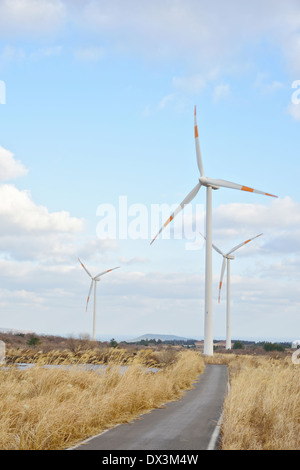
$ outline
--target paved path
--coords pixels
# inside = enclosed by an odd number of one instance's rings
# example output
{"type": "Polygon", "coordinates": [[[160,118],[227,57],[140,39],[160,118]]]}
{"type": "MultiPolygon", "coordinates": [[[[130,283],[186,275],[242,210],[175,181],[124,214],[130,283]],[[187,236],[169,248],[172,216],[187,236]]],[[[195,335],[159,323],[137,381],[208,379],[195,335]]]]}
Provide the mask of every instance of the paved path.
{"type": "Polygon", "coordinates": [[[181,400],[169,403],[163,408],[156,409],[134,421],[128,424],[123,424],[92,438],[77,446],[72,450],[207,450],[215,432],[216,426],[222,412],[222,408],[227,389],[228,378],[226,366],[218,365],[207,365],[204,373],[200,376],[193,389],[187,392],[181,400]]]}

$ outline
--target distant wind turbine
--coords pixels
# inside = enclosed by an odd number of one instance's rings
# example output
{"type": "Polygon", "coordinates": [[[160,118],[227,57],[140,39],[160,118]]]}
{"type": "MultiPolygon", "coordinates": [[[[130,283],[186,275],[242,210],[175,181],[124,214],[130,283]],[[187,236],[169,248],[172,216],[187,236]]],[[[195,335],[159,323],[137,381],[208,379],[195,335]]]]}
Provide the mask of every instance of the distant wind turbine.
{"type": "Polygon", "coordinates": [[[195,140],[197,162],[200,174],[200,177],[198,183],[186,197],[165,223],[152,241],[151,245],[165,227],[169,224],[180,211],[196,197],[202,185],[206,187],[206,255],[205,278],[205,303],[204,326],[204,355],[213,356],[213,342],[212,287],[212,189],[216,190],[222,187],[233,189],[275,197],[274,195],[253,189],[252,188],[220,179],[213,179],[205,176],[200,147],[196,114],[196,108],[195,106],[194,118],[195,140]]]}
{"type": "MultiPolygon", "coordinates": [[[[231,254],[243,246],[247,244],[253,240],[263,235],[262,233],[246,241],[239,244],[232,249],[225,255],[216,245],[212,244],[212,247],[223,257],[223,261],[221,271],[219,286],[219,292],[218,301],[220,304],[220,299],[221,291],[225,269],[227,267],[227,294],[226,317],[226,349],[231,349],[231,291],[230,286],[231,288],[230,281],[230,261],[236,258],[231,254]]],[[[201,234],[204,239],[206,238],[201,234]]]]}
{"type": "Polygon", "coordinates": [[[100,277],[107,273],[108,273],[120,267],[116,267],[100,273],[96,276],[94,278],[83,264],[79,258],[78,259],[81,265],[92,280],[91,283],[87,300],[86,308],[86,312],[87,310],[89,301],[92,289],[94,283],[94,305],[93,326],[93,341],[96,341],[96,309],[97,291],[96,286],[97,288],[97,282],[101,281],[100,277]]]}

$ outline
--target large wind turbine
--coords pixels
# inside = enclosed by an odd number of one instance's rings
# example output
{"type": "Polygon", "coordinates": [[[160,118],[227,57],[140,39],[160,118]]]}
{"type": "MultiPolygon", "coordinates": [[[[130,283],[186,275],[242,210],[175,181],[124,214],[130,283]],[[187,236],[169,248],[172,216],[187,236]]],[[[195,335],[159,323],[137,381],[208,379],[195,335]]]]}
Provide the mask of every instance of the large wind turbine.
{"type": "MultiPolygon", "coordinates": [[[[241,243],[233,248],[225,255],[215,244],[212,244],[212,247],[223,257],[223,261],[221,271],[219,286],[219,292],[218,301],[220,304],[220,299],[221,291],[225,270],[227,267],[227,294],[226,317],[226,349],[231,349],[231,304],[230,299],[231,301],[230,276],[230,261],[236,258],[231,254],[243,246],[247,244],[253,240],[263,235],[262,233],[258,235],[241,243]]],[[[205,239],[204,235],[200,234],[204,237],[205,239]]]]}
{"type": "Polygon", "coordinates": [[[205,278],[205,304],[204,327],[204,354],[212,356],[213,354],[213,339],[212,306],[212,189],[216,190],[222,187],[250,192],[274,197],[278,197],[271,194],[256,190],[252,188],[220,179],[213,179],[205,176],[200,147],[197,122],[196,113],[196,108],[195,106],[194,118],[195,140],[197,162],[200,174],[199,180],[197,184],[172,214],[162,227],[151,243],[151,245],[161,232],[174,218],[184,207],[184,206],[192,201],[198,193],[202,185],[206,187],[206,255],[205,278]]]}
{"type": "Polygon", "coordinates": [[[93,341],[96,341],[96,308],[97,292],[96,288],[97,286],[97,282],[101,281],[100,277],[107,273],[119,268],[120,267],[116,267],[103,272],[94,277],[93,277],[87,269],[83,264],[79,258],[78,259],[81,265],[92,280],[91,283],[87,300],[86,308],[86,312],[87,310],[89,301],[92,289],[94,283],[94,305],[93,326],[93,341]]]}

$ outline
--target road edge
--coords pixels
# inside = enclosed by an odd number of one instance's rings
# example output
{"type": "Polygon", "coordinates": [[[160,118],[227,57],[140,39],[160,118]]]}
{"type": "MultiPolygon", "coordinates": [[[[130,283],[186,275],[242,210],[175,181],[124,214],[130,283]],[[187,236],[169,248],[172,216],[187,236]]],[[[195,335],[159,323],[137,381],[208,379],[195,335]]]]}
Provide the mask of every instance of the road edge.
{"type": "MultiPolygon", "coordinates": [[[[224,411],[222,411],[221,415],[213,432],[207,448],[208,451],[216,450],[218,441],[221,433],[221,428],[223,420],[223,417],[224,411]]],[[[230,389],[230,384],[229,379],[228,377],[227,388],[227,396],[229,395],[230,389]]]]}

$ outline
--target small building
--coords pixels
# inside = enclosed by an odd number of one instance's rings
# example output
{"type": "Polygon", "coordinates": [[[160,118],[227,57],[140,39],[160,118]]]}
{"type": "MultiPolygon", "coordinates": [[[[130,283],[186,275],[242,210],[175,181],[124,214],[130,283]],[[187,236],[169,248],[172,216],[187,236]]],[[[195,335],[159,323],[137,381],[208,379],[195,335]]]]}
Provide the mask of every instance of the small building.
{"type": "Polygon", "coordinates": [[[194,346],[195,344],[195,348],[196,348],[203,352],[204,350],[204,340],[200,340],[202,341],[195,341],[194,346]]]}
{"type": "Polygon", "coordinates": [[[298,340],[296,340],[292,342],[292,349],[296,349],[300,348],[300,339],[298,340]]]}
{"type": "MultiPolygon", "coordinates": [[[[226,341],[219,341],[215,343],[214,342],[214,347],[217,349],[226,349],[226,341]]],[[[232,343],[231,346],[232,348],[232,343]]]]}

